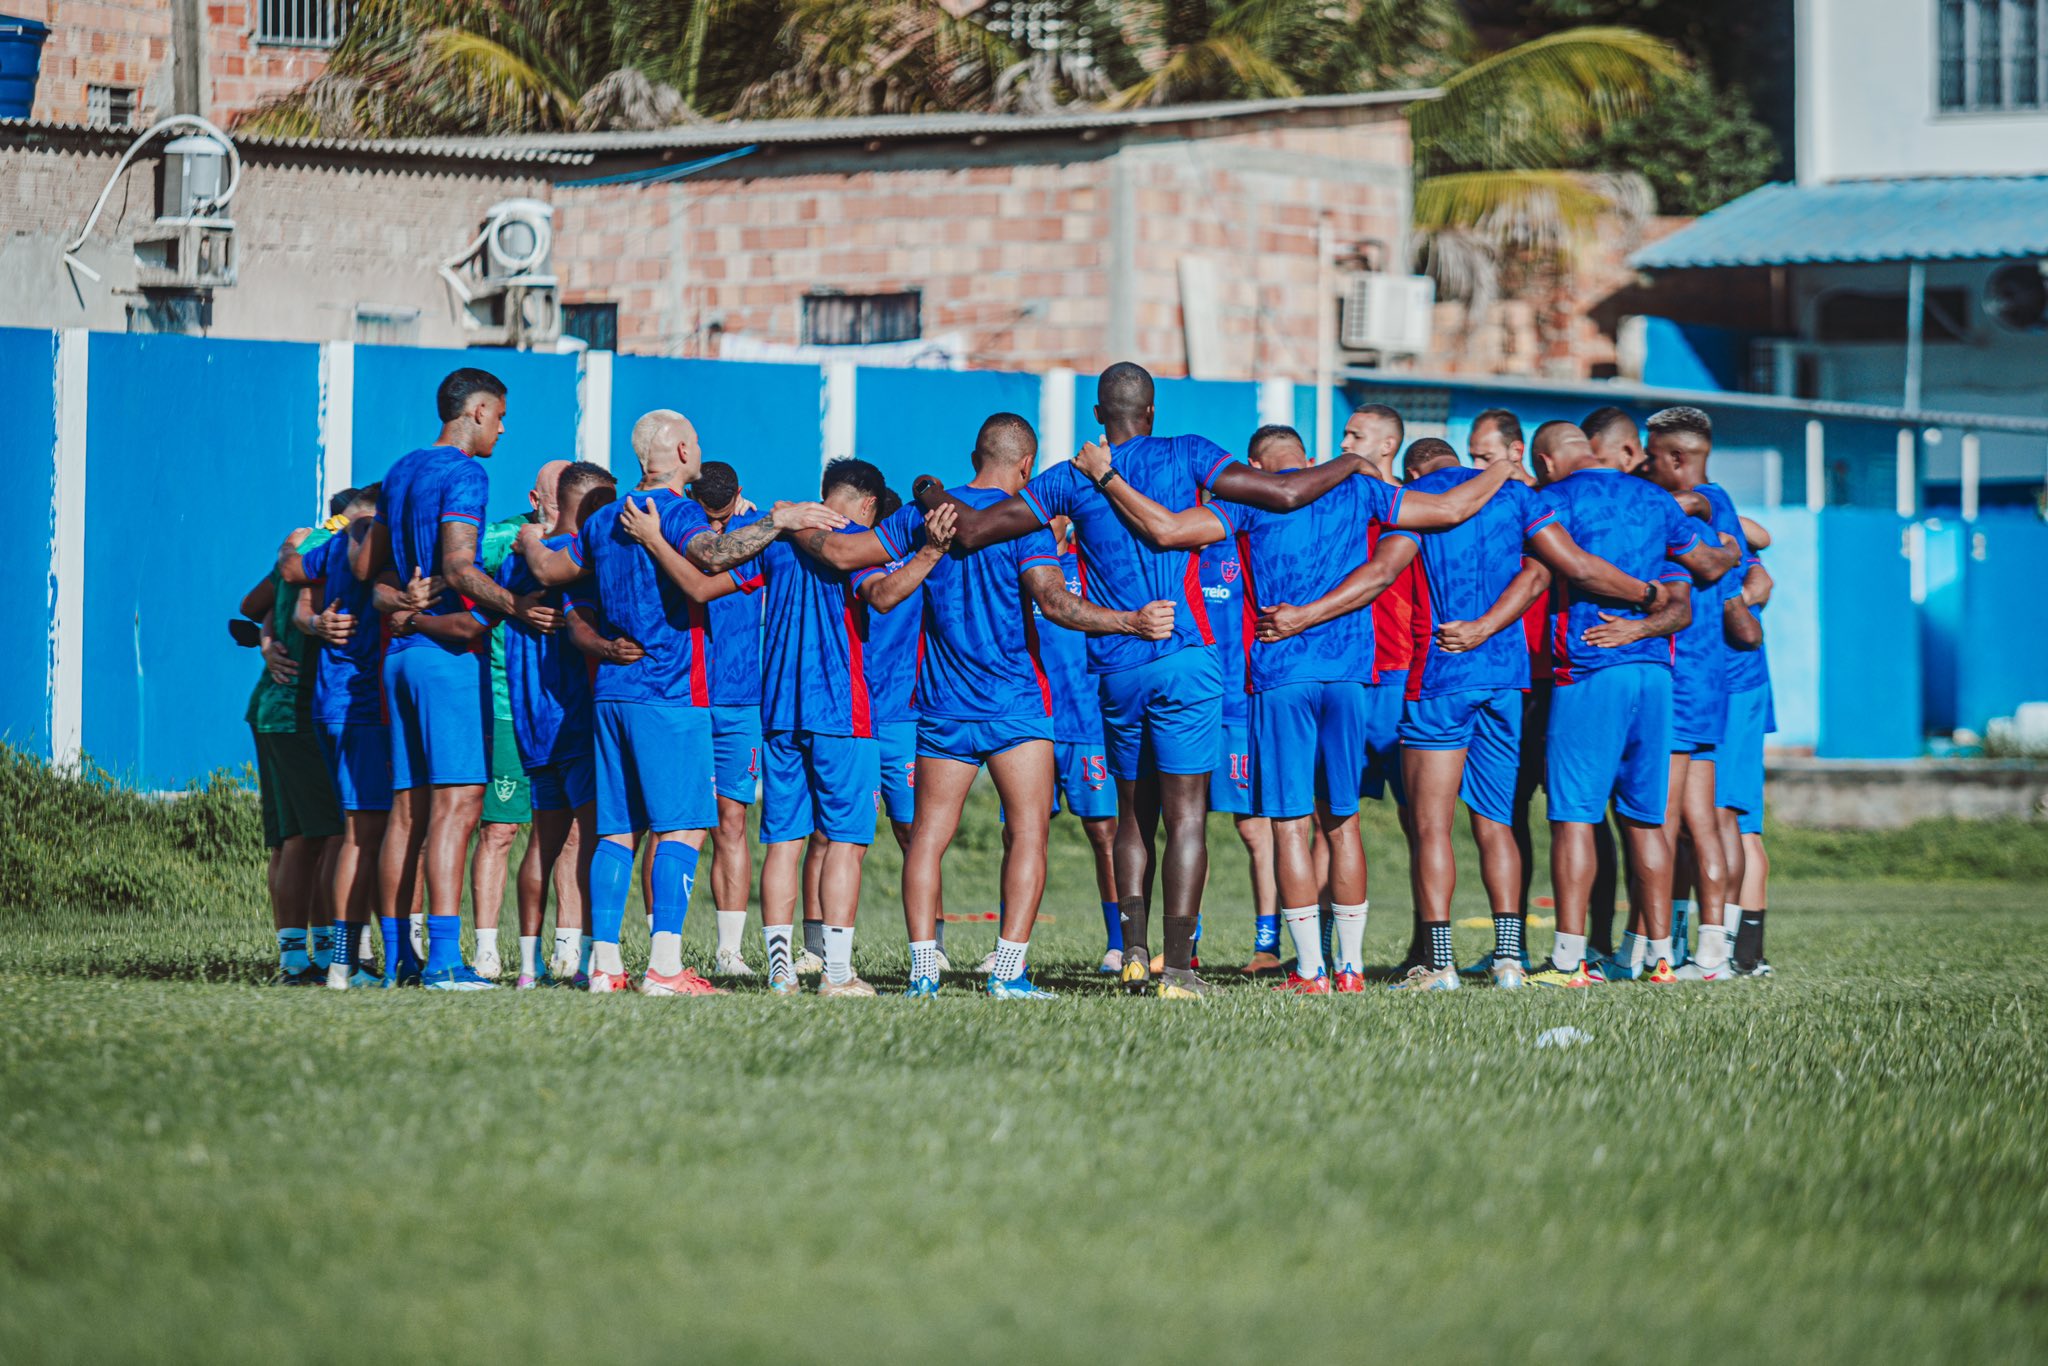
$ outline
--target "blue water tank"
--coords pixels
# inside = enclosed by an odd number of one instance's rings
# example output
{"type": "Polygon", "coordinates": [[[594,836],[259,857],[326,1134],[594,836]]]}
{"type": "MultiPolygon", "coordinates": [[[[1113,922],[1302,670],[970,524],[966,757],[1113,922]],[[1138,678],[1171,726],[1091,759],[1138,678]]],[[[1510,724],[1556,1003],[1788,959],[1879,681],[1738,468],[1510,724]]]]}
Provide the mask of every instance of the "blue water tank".
{"type": "Polygon", "coordinates": [[[40,63],[40,51],[50,32],[46,24],[33,20],[0,15],[0,119],[25,119],[31,116],[40,63]]]}

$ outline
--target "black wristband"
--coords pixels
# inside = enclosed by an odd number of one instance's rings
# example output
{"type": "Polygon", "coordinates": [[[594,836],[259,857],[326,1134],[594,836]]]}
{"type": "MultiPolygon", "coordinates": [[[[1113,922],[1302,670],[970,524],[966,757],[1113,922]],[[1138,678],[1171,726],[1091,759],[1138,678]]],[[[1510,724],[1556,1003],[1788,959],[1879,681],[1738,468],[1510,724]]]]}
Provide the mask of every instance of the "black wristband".
{"type": "Polygon", "coordinates": [[[1111,482],[1120,476],[1120,471],[1112,465],[1100,479],[1093,481],[1098,490],[1105,493],[1111,482]]]}
{"type": "Polygon", "coordinates": [[[1645,592],[1638,605],[1640,611],[1647,613],[1653,609],[1656,601],[1658,589],[1656,583],[1652,581],[1646,585],[1645,592]]]}

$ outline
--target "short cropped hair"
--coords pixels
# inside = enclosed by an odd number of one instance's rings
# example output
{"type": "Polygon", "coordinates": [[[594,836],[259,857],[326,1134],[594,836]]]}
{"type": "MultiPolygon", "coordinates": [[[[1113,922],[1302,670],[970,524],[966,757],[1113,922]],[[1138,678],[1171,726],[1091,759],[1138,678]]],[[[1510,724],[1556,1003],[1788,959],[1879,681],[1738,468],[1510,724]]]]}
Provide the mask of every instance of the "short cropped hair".
{"type": "Polygon", "coordinates": [[[689,496],[706,509],[720,509],[730,504],[737,495],[740,487],[736,470],[728,462],[708,461],[702,464],[699,475],[688,487],[689,496]]]}
{"type": "Polygon", "coordinates": [[[885,519],[901,509],[903,502],[901,496],[892,488],[886,486],[878,497],[876,513],[877,521],[885,519]]]}
{"type": "Polygon", "coordinates": [[[581,509],[583,503],[592,489],[616,484],[616,478],[610,470],[589,461],[577,461],[566,466],[557,477],[556,498],[558,507],[581,509]]]}
{"type": "Polygon", "coordinates": [[[1475,434],[1483,427],[1492,426],[1506,444],[1511,445],[1524,442],[1524,431],[1518,418],[1512,411],[1502,408],[1489,408],[1478,414],[1473,420],[1471,429],[1475,434]]]}
{"type": "Polygon", "coordinates": [[[1586,416],[1578,425],[1589,440],[1596,440],[1609,429],[1619,423],[1628,423],[1633,429],[1636,419],[1619,407],[1610,405],[1597,408],[1586,416]]]}
{"type": "Polygon", "coordinates": [[[1379,403],[1368,403],[1354,408],[1354,415],[1365,415],[1390,422],[1394,428],[1397,444],[1405,439],[1405,424],[1400,414],[1390,406],[1379,403]]]}
{"type": "Polygon", "coordinates": [[[448,422],[461,414],[473,396],[481,391],[503,399],[508,391],[500,379],[490,372],[478,368],[464,367],[450,372],[439,384],[436,395],[437,412],[441,421],[448,422]]]}
{"type": "Polygon", "coordinates": [[[1246,447],[1247,459],[1256,459],[1269,444],[1280,441],[1290,441],[1305,452],[1307,447],[1300,434],[1294,427],[1284,424],[1268,424],[1260,426],[1251,436],[1246,447]]]}
{"type": "Polygon", "coordinates": [[[344,513],[352,506],[361,501],[363,490],[351,487],[343,490],[333,495],[328,502],[329,516],[338,516],[344,513]]]}
{"type": "Polygon", "coordinates": [[[1646,424],[1651,434],[1672,433],[1692,434],[1711,441],[1713,429],[1711,417],[1701,408],[1681,405],[1666,408],[1652,414],[1646,424]]]}
{"type": "Polygon", "coordinates": [[[821,482],[821,497],[829,496],[836,488],[849,487],[861,495],[879,498],[887,487],[885,477],[878,467],[868,461],[852,457],[841,457],[831,461],[825,466],[821,482]]]}

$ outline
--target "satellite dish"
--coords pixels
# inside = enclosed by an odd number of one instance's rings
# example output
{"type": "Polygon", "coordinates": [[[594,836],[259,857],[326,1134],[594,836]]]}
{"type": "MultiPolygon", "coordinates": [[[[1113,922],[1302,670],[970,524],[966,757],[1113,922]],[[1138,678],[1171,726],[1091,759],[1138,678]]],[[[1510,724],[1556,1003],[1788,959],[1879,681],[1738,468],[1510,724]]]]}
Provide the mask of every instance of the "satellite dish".
{"type": "Polygon", "coordinates": [[[2002,326],[2011,331],[2034,332],[2048,330],[2048,278],[2044,278],[2041,265],[2036,262],[2016,262],[1998,266],[1987,279],[1984,297],[1984,310],[2002,326]]]}

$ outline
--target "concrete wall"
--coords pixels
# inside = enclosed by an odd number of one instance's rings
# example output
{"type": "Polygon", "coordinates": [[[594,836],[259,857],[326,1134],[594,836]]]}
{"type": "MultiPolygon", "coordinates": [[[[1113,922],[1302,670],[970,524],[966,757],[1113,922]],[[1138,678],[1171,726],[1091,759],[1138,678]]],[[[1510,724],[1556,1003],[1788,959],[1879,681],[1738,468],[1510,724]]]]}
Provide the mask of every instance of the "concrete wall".
{"type": "Polygon", "coordinates": [[[2022,761],[1935,761],[1859,763],[1794,760],[1766,765],[1771,815],[1786,824],[1827,828],[1889,829],[1932,818],[2048,820],[2048,766],[2022,761]]]}
{"type": "Polygon", "coordinates": [[[1848,177],[2040,173],[2048,168],[2048,111],[1999,113],[1937,112],[1937,0],[1797,0],[1796,116],[1798,177],[1809,184],[1848,177]]]}

